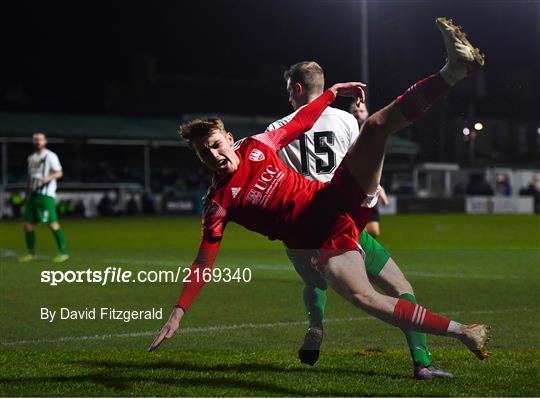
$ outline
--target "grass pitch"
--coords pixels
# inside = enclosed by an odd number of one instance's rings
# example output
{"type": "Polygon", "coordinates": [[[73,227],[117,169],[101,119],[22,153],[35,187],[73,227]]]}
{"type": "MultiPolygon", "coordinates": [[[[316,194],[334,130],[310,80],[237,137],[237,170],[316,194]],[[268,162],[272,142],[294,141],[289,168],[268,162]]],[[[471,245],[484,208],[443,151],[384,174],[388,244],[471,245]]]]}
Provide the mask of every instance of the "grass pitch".
{"type": "Polygon", "coordinates": [[[329,293],[323,350],[316,367],[301,365],[295,356],[306,326],[302,300],[302,284],[285,257],[281,244],[269,241],[236,225],[228,226],[217,267],[250,268],[253,279],[248,283],[208,283],[184,319],[179,333],[154,354],[145,350],[165,320],[62,320],[51,323],[40,319],[40,307],[143,309],[162,307],[166,319],[181,285],[173,283],[60,284],[54,288],[39,281],[42,270],[103,270],[108,266],[136,272],[142,270],[174,270],[179,266],[189,266],[197,246],[200,230],[198,218],[142,218],[63,221],[72,260],[57,266],[50,261],[55,252],[52,236],[43,225],[37,228],[38,261],[20,265],[15,258],[24,253],[24,241],[19,223],[0,221],[0,318],[0,396],[402,396],[540,396],[539,372],[538,305],[537,297],[540,286],[540,218],[536,216],[486,216],[440,215],[383,217],[381,240],[410,280],[421,304],[464,322],[484,322],[493,326],[492,358],[480,363],[458,343],[446,338],[430,337],[429,342],[435,363],[455,374],[454,380],[413,381],[410,360],[402,332],[353,308],[333,293],[329,293]]]}

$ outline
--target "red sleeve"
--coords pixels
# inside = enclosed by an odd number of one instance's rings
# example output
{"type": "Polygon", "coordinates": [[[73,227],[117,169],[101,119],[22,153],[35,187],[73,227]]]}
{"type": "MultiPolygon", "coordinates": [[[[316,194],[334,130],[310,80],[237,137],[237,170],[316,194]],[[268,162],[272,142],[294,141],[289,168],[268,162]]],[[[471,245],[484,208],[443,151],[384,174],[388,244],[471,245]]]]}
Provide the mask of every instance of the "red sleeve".
{"type": "Polygon", "coordinates": [[[256,139],[271,147],[276,151],[280,150],[302,135],[302,134],[311,129],[326,107],[334,101],[336,96],[331,90],[326,90],[324,93],[308,104],[300,109],[290,122],[278,129],[252,136],[256,139]]]}
{"type": "Polygon", "coordinates": [[[175,304],[181,308],[186,312],[200,292],[204,285],[203,272],[205,270],[212,270],[218,252],[221,241],[209,241],[203,238],[199,248],[197,256],[190,268],[191,273],[188,280],[184,284],[181,292],[175,304]]]}
{"type": "Polygon", "coordinates": [[[178,299],[176,305],[182,308],[186,311],[204,286],[203,272],[207,269],[211,271],[213,267],[219,248],[226,222],[226,210],[217,202],[212,199],[207,198],[203,212],[202,225],[202,239],[197,256],[190,268],[191,272],[188,279],[185,283],[178,299]]]}

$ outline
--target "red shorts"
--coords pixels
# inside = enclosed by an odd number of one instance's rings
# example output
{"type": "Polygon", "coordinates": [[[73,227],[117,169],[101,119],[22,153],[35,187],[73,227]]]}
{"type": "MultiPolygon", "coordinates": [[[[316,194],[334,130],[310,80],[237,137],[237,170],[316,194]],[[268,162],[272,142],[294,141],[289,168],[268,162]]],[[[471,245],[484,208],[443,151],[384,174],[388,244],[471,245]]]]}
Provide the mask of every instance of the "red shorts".
{"type": "Polygon", "coordinates": [[[321,189],[313,196],[311,204],[300,220],[294,233],[294,238],[285,242],[288,247],[294,249],[311,249],[313,254],[312,259],[313,266],[320,271],[329,258],[351,250],[360,250],[358,242],[360,233],[364,228],[370,217],[372,209],[362,205],[366,199],[366,194],[362,192],[354,178],[344,166],[339,166],[331,181],[323,185],[321,189]]]}

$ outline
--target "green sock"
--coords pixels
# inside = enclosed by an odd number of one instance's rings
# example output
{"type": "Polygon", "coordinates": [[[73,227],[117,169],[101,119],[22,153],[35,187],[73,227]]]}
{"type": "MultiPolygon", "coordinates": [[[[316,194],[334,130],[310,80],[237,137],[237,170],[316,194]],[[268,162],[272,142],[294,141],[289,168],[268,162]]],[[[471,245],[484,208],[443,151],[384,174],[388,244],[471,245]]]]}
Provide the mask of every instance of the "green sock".
{"type": "Polygon", "coordinates": [[[308,317],[309,323],[309,327],[317,327],[322,328],[322,324],[326,302],[327,296],[326,291],[312,286],[306,286],[303,292],[303,296],[304,302],[308,317]]]}
{"type": "MultiPolygon", "coordinates": [[[[408,344],[411,354],[414,363],[421,362],[424,366],[428,366],[432,363],[429,357],[429,352],[427,346],[427,334],[410,330],[402,330],[406,336],[408,344]]],[[[399,298],[403,299],[416,304],[417,302],[415,296],[411,294],[406,293],[399,296],[399,298]]]]}
{"type": "Polygon", "coordinates": [[[33,230],[29,232],[25,232],[25,236],[26,246],[29,254],[34,255],[35,255],[35,244],[36,240],[35,233],[33,230]]]}
{"type": "Polygon", "coordinates": [[[56,230],[53,230],[53,234],[60,252],[63,254],[66,254],[66,246],[64,234],[62,228],[60,228],[56,230]]]}

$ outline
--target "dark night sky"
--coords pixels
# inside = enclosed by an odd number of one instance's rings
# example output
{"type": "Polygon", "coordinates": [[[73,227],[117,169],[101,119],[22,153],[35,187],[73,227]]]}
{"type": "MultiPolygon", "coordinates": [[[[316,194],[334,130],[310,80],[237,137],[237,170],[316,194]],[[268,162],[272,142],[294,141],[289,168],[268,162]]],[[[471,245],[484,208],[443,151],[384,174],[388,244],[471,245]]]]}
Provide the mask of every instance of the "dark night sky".
{"type": "MultiPolygon", "coordinates": [[[[91,1],[55,2],[11,2],[2,4],[1,32],[3,40],[0,91],[0,110],[108,115],[176,116],[188,112],[222,112],[259,115],[280,115],[290,112],[281,76],[284,67],[301,60],[315,59],[325,67],[328,83],[360,79],[360,1],[207,1],[191,2],[178,0],[145,2],[97,2],[91,1]]],[[[448,16],[464,27],[471,39],[488,56],[485,73],[486,95],[476,98],[477,77],[463,85],[452,98],[456,111],[464,113],[473,101],[479,115],[540,120],[540,1],[438,1],[374,0],[369,3],[371,90],[372,107],[382,106],[417,80],[439,69],[444,63],[443,44],[433,21],[438,16],[448,16]]]]}

